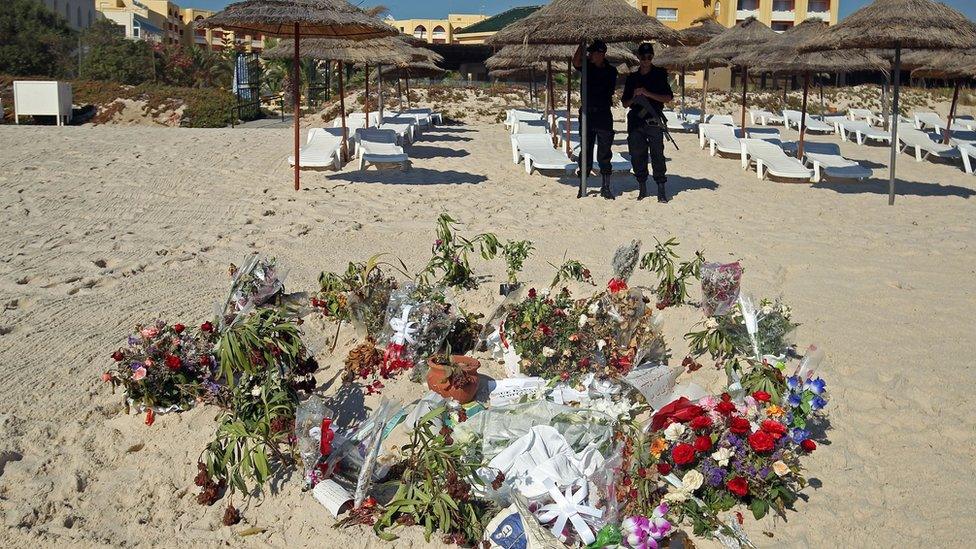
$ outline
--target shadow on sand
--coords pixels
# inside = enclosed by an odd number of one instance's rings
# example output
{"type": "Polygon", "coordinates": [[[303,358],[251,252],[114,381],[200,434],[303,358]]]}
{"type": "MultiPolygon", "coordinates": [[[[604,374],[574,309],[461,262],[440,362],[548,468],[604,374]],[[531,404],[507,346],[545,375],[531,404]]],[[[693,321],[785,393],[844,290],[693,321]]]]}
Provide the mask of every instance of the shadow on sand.
{"type": "Polygon", "coordinates": [[[441,185],[478,184],[487,181],[486,176],[451,170],[440,171],[423,168],[414,168],[405,172],[395,168],[385,169],[378,169],[372,167],[364,171],[351,171],[330,175],[329,179],[336,181],[346,181],[356,183],[376,183],[402,185],[441,185]]]}
{"type": "Polygon", "coordinates": [[[421,134],[417,141],[420,142],[465,142],[472,141],[473,138],[453,135],[446,133],[434,133],[438,130],[433,130],[435,131],[421,134]]]}
{"type": "Polygon", "coordinates": [[[428,146],[414,143],[406,150],[412,159],[452,158],[459,158],[471,155],[466,149],[455,149],[443,147],[428,146]]]}
{"type": "MultiPolygon", "coordinates": [[[[976,194],[976,190],[956,185],[946,185],[938,183],[907,181],[897,179],[895,187],[896,195],[909,195],[926,197],[939,196],[956,196],[968,199],[976,194]]],[[[812,188],[828,190],[843,194],[870,194],[887,195],[889,183],[887,179],[870,179],[863,182],[824,181],[816,184],[812,184],[812,188]]]]}
{"type": "MultiPolygon", "coordinates": [[[[702,190],[716,191],[720,185],[712,180],[668,174],[667,193],[669,198],[673,198],[683,192],[702,190]]],[[[614,196],[619,196],[623,193],[637,192],[638,187],[633,175],[629,174],[618,173],[613,175],[611,179],[614,196]]],[[[588,179],[589,196],[598,194],[602,177],[598,174],[588,179]]],[[[558,183],[576,188],[579,184],[579,178],[563,176],[558,178],[558,183]]],[[[656,187],[652,179],[648,181],[649,191],[652,196],[656,196],[656,187]]]]}

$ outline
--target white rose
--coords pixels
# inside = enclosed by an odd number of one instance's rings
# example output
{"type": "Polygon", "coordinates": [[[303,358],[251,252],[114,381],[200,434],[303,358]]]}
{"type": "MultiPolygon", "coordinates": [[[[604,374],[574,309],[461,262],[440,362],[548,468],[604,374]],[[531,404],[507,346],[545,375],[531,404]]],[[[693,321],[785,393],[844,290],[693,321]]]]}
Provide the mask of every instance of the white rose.
{"type": "Polygon", "coordinates": [[[261,388],[260,386],[256,386],[251,390],[251,395],[254,397],[259,397],[261,393],[261,388]]]}
{"type": "Polygon", "coordinates": [[[555,349],[549,348],[551,347],[544,347],[542,352],[545,357],[549,358],[553,357],[556,353],[555,349]]]}
{"type": "Polygon", "coordinates": [[[712,459],[716,461],[719,466],[723,467],[727,466],[730,459],[732,455],[732,450],[728,448],[721,448],[715,452],[711,455],[712,459]]]}
{"type": "Polygon", "coordinates": [[[578,324],[579,328],[583,328],[586,324],[588,320],[588,317],[584,314],[579,316],[578,324]]]}
{"type": "Polygon", "coordinates": [[[708,317],[705,322],[705,328],[710,330],[715,329],[718,325],[717,321],[712,317],[708,317]]]}
{"type": "Polygon", "coordinates": [[[691,493],[701,487],[704,481],[704,476],[699,471],[692,469],[685,474],[681,480],[682,484],[682,490],[691,493]]]}
{"type": "Polygon", "coordinates": [[[683,491],[674,491],[666,494],[663,499],[665,502],[672,503],[679,503],[683,502],[688,499],[689,494],[683,491]]]}
{"type": "Polygon", "coordinates": [[[597,343],[598,349],[603,350],[607,343],[605,340],[601,339],[597,341],[597,343]]]}
{"type": "Polygon", "coordinates": [[[594,315],[598,312],[600,307],[599,302],[594,302],[588,307],[588,311],[590,315],[594,315]]]}
{"type": "Polygon", "coordinates": [[[761,311],[762,315],[769,315],[773,312],[773,308],[772,305],[767,304],[762,306],[761,311]]]}
{"type": "Polygon", "coordinates": [[[774,471],[778,476],[782,477],[789,473],[789,467],[784,462],[780,460],[773,463],[772,467],[774,471]]]}
{"type": "Polygon", "coordinates": [[[684,434],[686,430],[686,426],[680,423],[673,423],[667,427],[665,431],[665,436],[666,440],[671,441],[676,441],[684,434]]]}

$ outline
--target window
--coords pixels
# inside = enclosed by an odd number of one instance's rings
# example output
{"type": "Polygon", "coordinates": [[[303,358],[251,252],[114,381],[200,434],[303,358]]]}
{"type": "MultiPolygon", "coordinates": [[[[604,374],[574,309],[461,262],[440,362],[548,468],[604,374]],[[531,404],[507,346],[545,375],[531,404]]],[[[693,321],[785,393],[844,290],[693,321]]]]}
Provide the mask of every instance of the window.
{"type": "Polygon", "coordinates": [[[82,27],[83,26],[82,21],[82,15],[81,8],[79,5],[76,9],[76,22],[78,27],[82,27]]]}
{"type": "Polygon", "coordinates": [[[775,22],[775,21],[771,23],[770,28],[774,31],[778,32],[782,32],[787,30],[793,27],[793,22],[783,22],[785,21],[775,22]]]}
{"type": "Polygon", "coordinates": [[[793,0],[773,0],[772,10],[775,11],[791,12],[795,9],[793,0]]]}
{"type": "Polygon", "coordinates": [[[426,35],[427,31],[423,25],[418,25],[414,30],[413,34],[415,38],[422,39],[426,39],[426,35]]]}
{"type": "Polygon", "coordinates": [[[720,1],[716,1],[714,7],[714,12],[717,17],[720,14],[721,10],[721,3],[720,1]]]}
{"type": "Polygon", "coordinates": [[[830,0],[809,0],[808,8],[808,12],[816,12],[821,13],[830,11],[830,0]]]}
{"type": "Polygon", "coordinates": [[[742,11],[754,11],[759,9],[759,4],[758,0],[738,0],[737,10],[742,11]]]}
{"type": "Polygon", "coordinates": [[[656,18],[661,21],[678,21],[678,12],[677,8],[656,8],[656,18]]]}
{"type": "Polygon", "coordinates": [[[644,4],[641,8],[644,15],[647,15],[648,13],[648,7],[645,5],[644,4]]]}

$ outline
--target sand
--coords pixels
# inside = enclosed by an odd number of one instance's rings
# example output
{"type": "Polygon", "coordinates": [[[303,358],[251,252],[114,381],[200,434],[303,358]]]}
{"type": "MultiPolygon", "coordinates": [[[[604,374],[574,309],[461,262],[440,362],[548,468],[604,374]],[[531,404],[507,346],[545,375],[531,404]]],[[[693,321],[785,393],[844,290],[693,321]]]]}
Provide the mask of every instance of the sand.
{"type": "MultiPolygon", "coordinates": [[[[759,180],[735,160],[710,158],[690,135],[676,135],[680,151],[668,146],[672,203],[636,202],[633,178],[616,175],[617,201],[575,198],[575,181],[528,174],[511,163],[509,138],[500,124],[483,122],[432,130],[410,149],[413,171],[306,172],[301,192],[293,192],[286,160],[292,136],[288,129],[189,130],[154,127],[0,127],[0,521],[1,546],[209,546],[426,547],[416,529],[395,545],[382,543],[366,529],[333,530],[331,517],[301,489],[297,477],[281,479],[264,498],[243,509],[247,524],[221,527],[222,503],[208,508],[195,504],[194,465],[214,426],[214,408],[161,417],[149,428],[138,415],[125,415],[121,402],[98,378],[132,324],[158,317],[190,324],[204,321],[227,286],[227,265],[254,251],[274,255],[289,268],[289,290],[314,290],[317,274],[382,251],[394,252],[416,269],[427,257],[435,216],[448,211],[472,232],[492,230],[503,238],[530,238],[539,250],[529,261],[522,279],[544,286],[564,255],[583,260],[600,280],[608,278],[612,249],[631,238],[678,237],[684,254],[701,248],[711,260],[743,260],[746,288],[755,295],[786,298],[800,323],[797,342],[822,344],[829,356],[824,371],[832,396],[830,440],[806,460],[812,484],[787,520],[747,521],[747,530],[758,546],[818,547],[965,546],[976,523],[971,500],[976,490],[971,388],[976,385],[973,311],[976,307],[976,179],[955,167],[900,157],[897,205],[887,206],[887,148],[841,144],[843,153],[876,169],[875,178],[863,183],[783,184],[759,180]],[[244,539],[235,533],[253,524],[267,531],[244,539]]],[[[321,392],[334,398],[340,390],[334,375],[357,334],[343,329],[335,356],[327,352],[332,325],[313,319],[304,328],[323,366],[321,392]]],[[[665,332],[678,363],[694,315],[681,310],[665,314],[665,332]]],[[[495,303],[496,281],[463,296],[464,305],[484,313],[495,303]]],[[[390,387],[386,394],[409,402],[423,391],[405,380],[390,387]]],[[[476,270],[500,278],[503,265],[478,263],[476,270]]],[[[716,389],[719,377],[706,366],[699,377],[716,389]]],[[[355,390],[340,393],[348,407],[364,398],[355,390]]]]}

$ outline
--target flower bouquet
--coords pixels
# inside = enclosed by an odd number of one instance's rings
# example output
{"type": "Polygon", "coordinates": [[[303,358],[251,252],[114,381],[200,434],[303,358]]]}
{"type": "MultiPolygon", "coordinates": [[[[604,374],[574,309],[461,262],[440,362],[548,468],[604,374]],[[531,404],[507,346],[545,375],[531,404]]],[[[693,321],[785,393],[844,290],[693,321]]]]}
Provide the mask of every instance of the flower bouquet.
{"type": "Polygon", "coordinates": [[[736,361],[740,357],[754,357],[758,354],[780,354],[785,352],[789,346],[789,337],[798,325],[792,321],[792,312],[789,306],[779,300],[762,299],[760,307],[755,313],[756,329],[754,334],[750,334],[741,303],[730,310],[729,314],[706,318],[701,324],[702,330],[688,333],[685,337],[689,342],[691,354],[697,357],[707,353],[720,364],[729,361],[736,361]]]}
{"type": "Polygon", "coordinates": [[[142,325],[137,325],[134,333],[128,336],[125,347],[118,349],[111,355],[117,367],[103,374],[103,380],[123,387],[128,403],[140,409],[149,409],[155,412],[186,409],[199,400],[215,399],[221,388],[214,381],[217,363],[214,359],[213,328],[210,322],[205,323],[196,335],[179,323],[170,325],[161,320],[142,325]]]}
{"type": "Polygon", "coordinates": [[[284,294],[284,274],[280,272],[274,258],[264,259],[259,255],[255,254],[247,257],[242,267],[231,266],[230,272],[233,278],[229,295],[218,314],[218,318],[221,322],[221,331],[227,326],[232,325],[241,315],[249,312],[255,308],[270,304],[284,294]]]}
{"type": "Polygon", "coordinates": [[[384,266],[404,272],[399,266],[381,261],[383,254],[378,254],[361,263],[349,263],[345,272],[341,275],[330,272],[322,272],[319,277],[319,291],[312,299],[312,306],[321,312],[327,318],[338,322],[351,321],[369,337],[376,339],[384,327],[386,309],[391,294],[399,285],[396,279],[384,272],[384,266]]]}
{"type": "Polygon", "coordinates": [[[383,357],[379,374],[384,379],[394,377],[406,370],[413,370],[417,378],[422,378],[426,373],[426,362],[428,358],[440,351],[455,322],[456,316],[455,308],[447,299],[442,289],[421,285],[405,284],[391,294],[387,307],[385,324],[377,343],[383,350],[383,357]]]}
{"type": "Polygon", "coordinates": [[[706,316],[723,316],[734,306],[739,296],[741,279],[743,270],[738,261],[730,264],[704,263],[701,267],[701,282],[703,298],[702,303],[706,316]]]}

